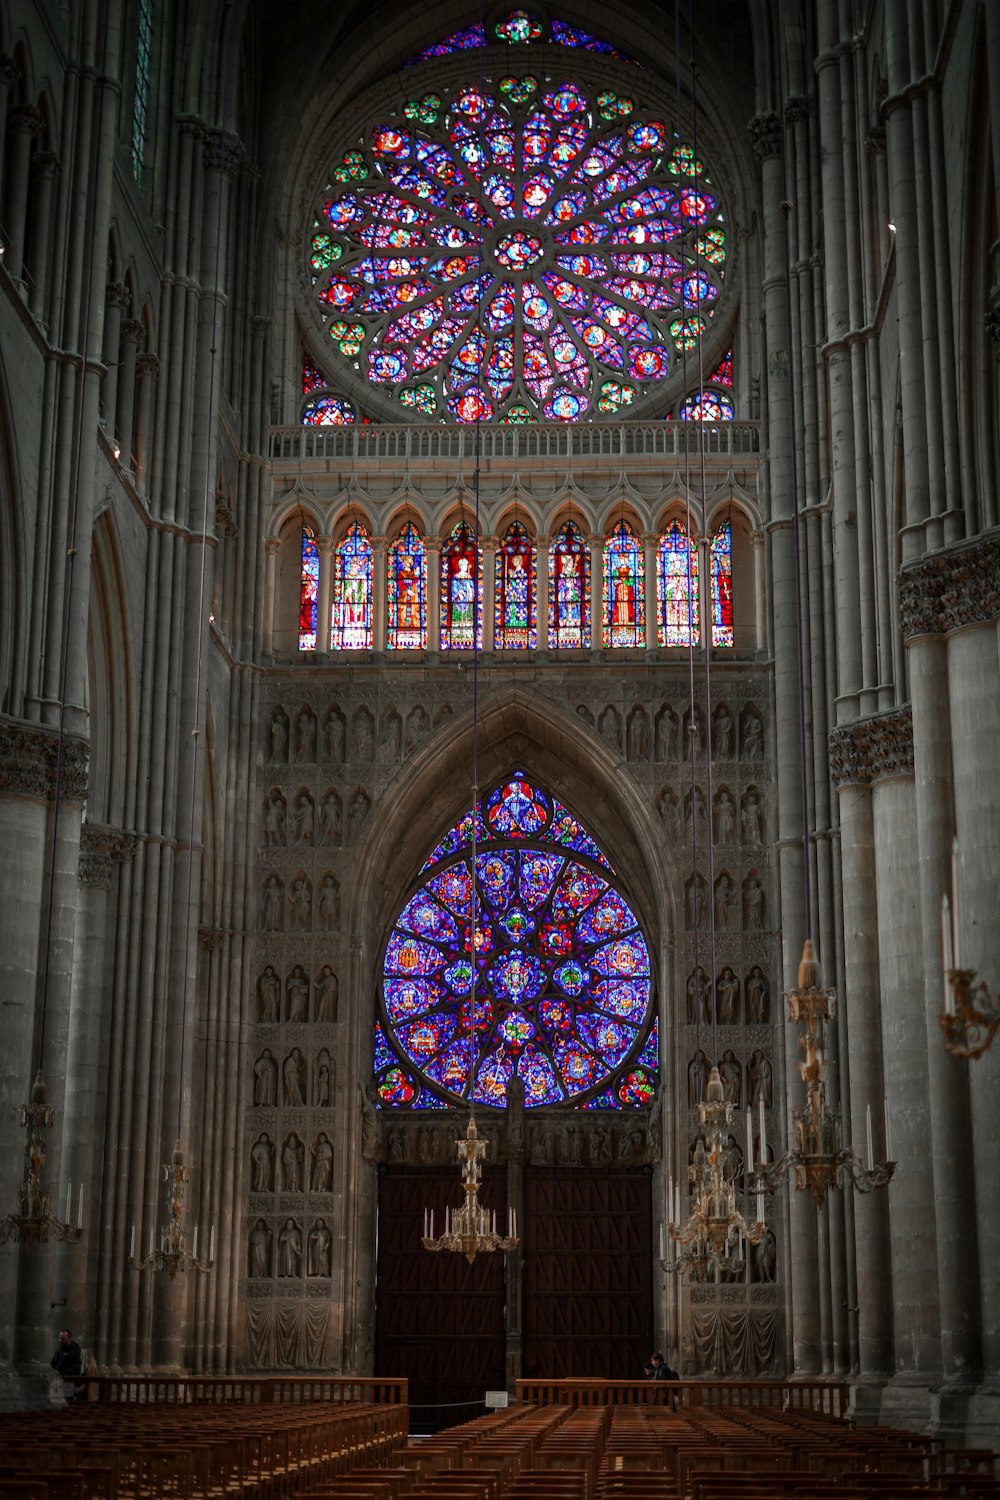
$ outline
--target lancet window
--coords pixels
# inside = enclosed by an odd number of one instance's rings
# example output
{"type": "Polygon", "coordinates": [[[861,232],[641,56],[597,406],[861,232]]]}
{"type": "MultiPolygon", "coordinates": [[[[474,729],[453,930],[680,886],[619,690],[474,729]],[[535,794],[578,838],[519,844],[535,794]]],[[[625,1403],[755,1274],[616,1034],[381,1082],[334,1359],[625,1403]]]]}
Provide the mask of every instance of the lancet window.
{"type": "Polygon", "coordinates": [[[373,555],[371,542],[364,527],[355,522],[335,550],[331,596],[331,649],[372,649],[373,589],[373,555]]]}
{"type": "Polygon", "coordinates": [[[388,649],[409,650],[425,648],[427,643],[427,604],[426,593],[427,571],[425,547],[414,525],[408,521],[399,536],[389,549],[387,559],[387,618],[386,645],[388,649]]]}
{"type": "Polygon", "coordinates": [[[623,519],[607,539],[604,548],[604,603],[603,644],[609,647],[640,647],[645,645],[645,613],[644,552],[642,542],[623,519]]]}
{"type": "Polygon", "coordinates": [[[495,619],[494,643],[497,650],[534,649],[537,637],[536,616],[536,549],[521,522],[513,522],[497,547],[494,575],[495,583],[495,619]]]}

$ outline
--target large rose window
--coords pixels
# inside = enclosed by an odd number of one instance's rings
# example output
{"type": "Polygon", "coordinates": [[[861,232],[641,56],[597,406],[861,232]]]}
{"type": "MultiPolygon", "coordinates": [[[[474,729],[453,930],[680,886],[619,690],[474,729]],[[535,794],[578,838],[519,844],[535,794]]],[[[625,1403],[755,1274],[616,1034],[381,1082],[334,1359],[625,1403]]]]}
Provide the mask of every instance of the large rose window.
{"type": "Polygon", "coordinates": [[[596,844],[566,808],[517,772],[478,805],[474,863],[471,813],[452,830],[429,858],[388,939],[383,960],[382,1015],[376,1029],[376,1087],[381,1104],[431,1107],[466,1099],[503,1108],[511,1078],[523,1080],[527,1107],[567,1102],[603,1109],[642,1105],[653,1099],[657,1067],[650,956],[636,916],[616,885],[614,873],[596,844]],[[474,889],[478,921],[473,932],[474,889]]]}
{"type": "Polygon", "coordinates": [[[309,247],[310,272],[335,355],[413,417],[521,422],[586,419],[610,415],[662,387],[683,352],[695,348],[720,293],[728,244],[722,216],[703,163],[671,133],[663,119],[609,89],[595,94],[578,82],[528,73],[425,94],[368,123],[361,145],[344,153],[319,204],[309,247]]]}

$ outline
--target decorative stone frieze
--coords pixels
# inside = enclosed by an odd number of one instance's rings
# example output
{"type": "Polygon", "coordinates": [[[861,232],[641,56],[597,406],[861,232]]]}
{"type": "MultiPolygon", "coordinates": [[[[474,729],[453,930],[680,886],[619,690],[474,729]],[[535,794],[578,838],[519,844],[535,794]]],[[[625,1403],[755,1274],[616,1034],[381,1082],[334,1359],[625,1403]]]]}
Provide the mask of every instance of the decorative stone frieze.
{"type": "Polygon", "coordinates": [[[908,707],[861,720],[833,731],[829,737],[830,765],[832,777],[838,787],[851,784],[870,784],[890,778],[912,776],[914,762],[912,715],[908,707]]]}
{"type": "MultiPolygon", "coordinates": [[[[7,720],[0,720],[0,794],[19,795],[50,802],[55,795],[59,736],[54,729],[7,720]]],[[[89,745],[81,739],[65,735],[63,742],[60,795],[64,802],[82,805],[86,798],[88,779],[89,745]]]]}
{"type": "Polygon", "coordinates": [[[112,885],[115,865],[129,860],[134,856],[139,840],[136,834],[92,824],[84,823],[81,832],[78,880],[82,886],[109,890],[112,885]]]}
{"type": "Polygon", "coordinates": [[[905,568],[897,575],[900,619],[904,639],[908,641],[923,635],[944,634],[964,627],[991,623],[1000,617],[1000,538],[995,533],[976,539],[961,550],[934,555],[905,568]]]}
{"type": "Polygon", "coordinates": [[[781,148],[781,121],[777,112],[767,111],[753,117],[748,124],[747,131],[756,160],[761,163],[780,154],[781,148]]]}

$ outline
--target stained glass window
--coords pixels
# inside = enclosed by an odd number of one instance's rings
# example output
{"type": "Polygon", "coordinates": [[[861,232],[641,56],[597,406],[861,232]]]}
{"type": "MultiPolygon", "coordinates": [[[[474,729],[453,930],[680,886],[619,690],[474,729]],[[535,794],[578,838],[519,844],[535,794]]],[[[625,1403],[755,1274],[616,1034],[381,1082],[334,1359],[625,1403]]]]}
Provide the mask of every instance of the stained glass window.
{"type": "Polygon", "coordinates": [[[579,528],[573,520],[567,520],[558,532],[549,552],[549,645],[551,649],[588,649],[591,641],[590,586],[590,553],[579,528]]]}
{"type": "Polygon", "coordinates": [[[441,553],[441,616],[440,645],[442,650],[471,650],[482,646],[481,610],[482,586],[481,553],[472,527],[464,521],[457,524],[441,553]]]}
{"type": "Polygon", "coordinates": [[[641,647],[645,645],[644,553],[642,542],[623,519],[606,540],[604,551],[604,567],[603,644],[609,647],[641,647]]]}
{"type": "Polygon", "coordinates": [[[483,47],[496,41],[519,45],[549,41],[567,47],[577,47],[599,52],[624,62],[638,64],[610,44],[577,27],[555,18],[550,24],[542,18],[520,7],[509,12],[491,28],[490,35],[482,22],[458,30],[409,59],[407,65],[469,49],[483,47]]]}
{"type": "Polygon", "coordinates": [[[718,647],[732,647],[734,643],[732,573],[732,532],[729,520],[721,524],[712,537],[710,553],[712,600],[712,645],[718,647]]]}
{"type": "Polygon", "coordinates": [[[353,425],[355,421],[355,412],[353,406],[342,398],[330,395],[325,395],[308,404],[303,411],[302,418],[303,425],[333,425],[338,426],[353,425]]]}
{"type": "Polygon", "coordinates": [[[312,651],[316,649],[319,572],[320,558],[313,531],[307,526],[303,526],[301,535],[299,609],[299,650],[312,651]]]}
{"type": "Polygon", "coordinates": [[[142,184],[145,156],[150,89],[153,34],[153,9],[152,0],[138,0],[131,151],[133,175],[137,183],[142,184]]]}
{"type": "Polygon", "coordinates": [[[325,378],[313,362],[309,359],[308,355],[303,355],[303,362],[302,385],[303,394],[308,394],[325,386],[326,382],[325,378]]]}
{"type": "Polygon", "coordinates": [[[495,564],[495,615],[494,645],[497,650],[532,649],[536,646],[536,550],[525,528],[518,522],[513,522],[498,545],[495,564]]]}
{"type": "Polygon", "coordinates": [[[415,527],[408,521],[397,540],[389,548],[387,560],[387,621],[386,644],[388,649],[425,649],[427,640],[426,609],[426,557],[424,545],[415,527]]]}
{"type": "Polygon", "coordinates": [[[426,1107],[428,1099],[453,1104],[468,1099],[503,1109],[511,1078],[523,1080],[526,1108],[565,1103],[602,1108],[638,1107],[651,1103],[659,1076],[650,955],[633,908],[618,887],[613,870],[585,830],[550,794],[517,769],[461,820],[441,842],[404,903],[387,942],[382,963],[381,1005],[375,1033],[375,1077],[378,1102],[389,1107],[426,1107]],[[478,830],[475,863],[469,845],[472,826],[478,830]]]}
{"type": "MultiPolygon", "coordinates": [[[[723,287],[726,253],[721,207],[707,170],[690,180],[692,153],[642,101],[538,70],[401,98],[397,108],[370,119],[360,141],[338,160],[312,217],[306,249],[307,269],[345,391],[364,403],[363,380],[400,414],[418,421],[567,422],[607,417],[648,400],[676,369],[678,351],[694,349],[723,287]]],[[[512,12],[496,24],[531,33],[536,18],[529,10],[512,12]]],[[[564,25],[556,41],[593,50],[597,40],[564,25]]],[[[337,408],[314,403],[307,421],[352,421],[337,408]]],[[[530,37],[509,40],[511,58],[530,55],[530,37]]]]}
{"type": "Polygon", "coordinates": [[[370,539],[364,527],[355,521],[334,551],[331,599],[331,649],[372,649],[373,555],[370,539]]]}
{"type": "Polygon", "coordinates": [[[686,529],[674,519],[660,536],[657,555],[658,643],[666,647],[683,647],[697,644],[700,640],[697,548],[692,545],[686,529]]]}
{"type": "Polygon", "coordinates": [[[729,349],[716,368],[708,377],[705,389],[689,396],[681,403],[678,414],[681,420],[694,420],[714,423],[735,420],[735,406],[725,390],[732,390],[734,384],[733,367],[733,350],[729,349]]]}

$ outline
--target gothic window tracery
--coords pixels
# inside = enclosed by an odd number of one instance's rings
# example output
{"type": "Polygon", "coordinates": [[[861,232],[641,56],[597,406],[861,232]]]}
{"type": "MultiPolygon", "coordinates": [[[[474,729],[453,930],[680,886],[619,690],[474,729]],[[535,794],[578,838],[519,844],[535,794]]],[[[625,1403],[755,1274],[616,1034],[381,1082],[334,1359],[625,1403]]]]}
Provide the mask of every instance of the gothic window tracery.
{"type": "Polygon", "coordinates": [[[373,550],[367,531],[358,522],[354,522],[334,552],[331,600],[331,649],[372,649],[373,576],[373,550]]]}
{"type": "Polygon", "coordinates": [[[645,589],[643,544],[624,518],[607,538],[604,549],[604,611],[603,644],[609,647],[640,647],[645,645],[645,589]]]}
{"type": "Polygon", "coordinates": [[[536,550],[522,524],[515,521],[507,529],[497,548],[495,567],[495,620],[494,645],[497,650],[534,649],[537,637],[536,614],[536,550]]]}
{"type": "Polygon", "coordinates": [[[315,651],[317,643],[317,620],[320,559],[313,529],[303,525],[301,535],[301,567],[299,597],[299,619],[298,642],[301,651],[315,651]]]}
{"type": "Polygon", "coordinates": [[[561,526],[549,551],[549,645],[551,649],[588,649],[591,639],[590,592],[590,553],[577,524],[571,518],[561,526]]]}
{"type": "Polygon", "coordinates": [[[675,519],[670,521],[659,539],[657,551],[657,638],[660,645],[666,647],[685,647],[699,644],[700,639],[698,561],[697,549],[682,523],[675,519]]]}
{"type": "Polygon", "coordinates": [[[383,956],[380,1012],[375,1031],[375,1086],[381,1106],[442,1107],[468,1100],[503,1108],[511,1078],[523,1079],[526,1108],[559,1103],[613,1109],[650,1103],[655,1093],[658,1062],[650,955],[638,921],[607,859],[587,831],[558,800],[517,769],[453,827],[428,858],[394,925],[383,956]],[[474,820],[477,858],[471,857],[474,820]]]}
{"type": "Polygon", "coordinates": [[[426,597],[427,567],[425,546],[413,522],[407,522],[399,536],[389,549],[387,559],[387,616],[386,647],[391,650],[423,650],[427,642],[427,601],[426,597]]]}
{"type": "Polygon", "coordinates": [[[440,650],[473,650],[482,647],[482,554],[472,527],[464,520],[456,525],[441,552],[441,617],[440,650]]]}

